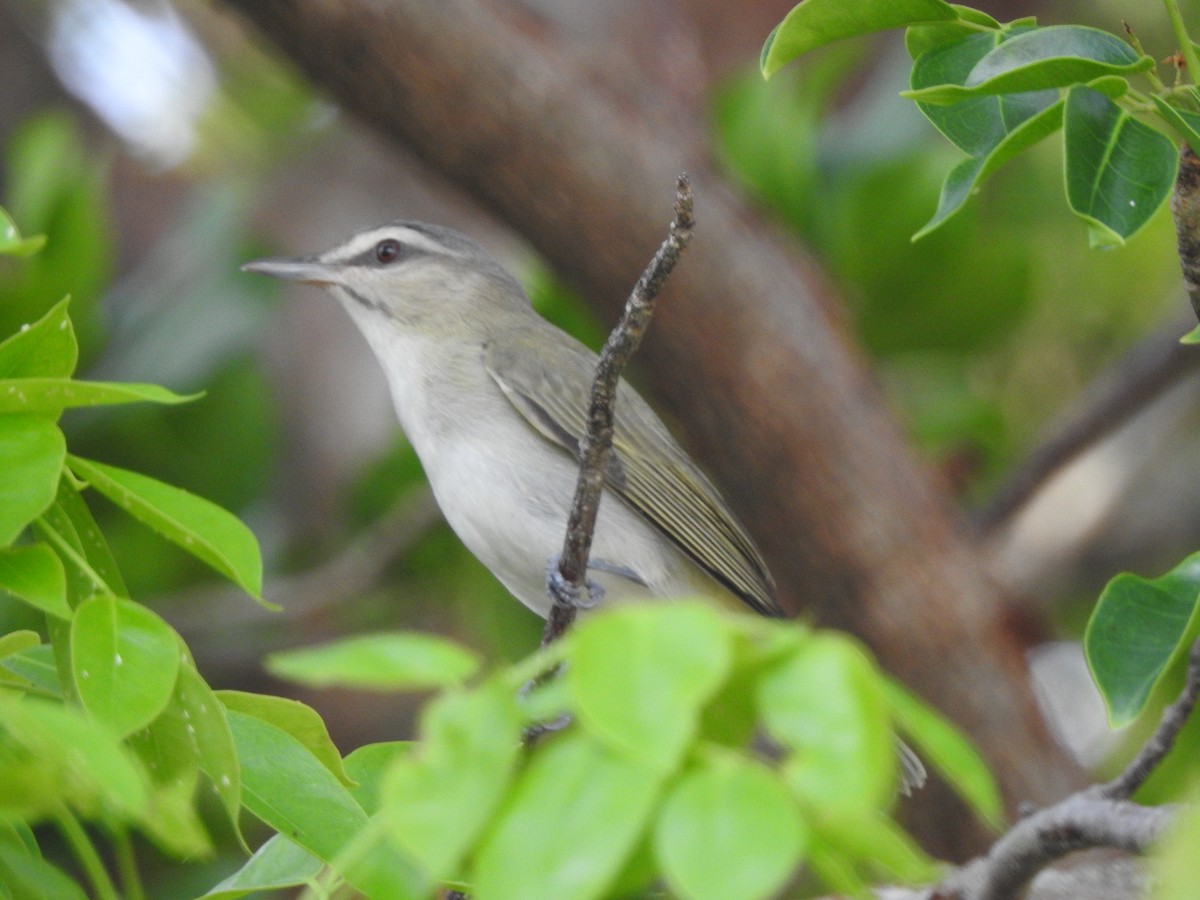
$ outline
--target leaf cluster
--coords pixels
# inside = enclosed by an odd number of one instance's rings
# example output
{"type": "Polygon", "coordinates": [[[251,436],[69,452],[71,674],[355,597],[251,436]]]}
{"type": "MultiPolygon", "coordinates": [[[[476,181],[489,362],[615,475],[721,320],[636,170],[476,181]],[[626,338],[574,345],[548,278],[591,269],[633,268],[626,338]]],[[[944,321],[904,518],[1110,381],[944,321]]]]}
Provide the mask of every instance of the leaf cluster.
{"type": "MultiPolygon", "coordinates": [[[[769,37],[762,50],[761,70],[768,77],[789,61],[830,41],[895,28],[905,28],[905,43],[913,62],[907,96],[946,138],[969,156],[947,174],[935,214],[914,236],[914,240],[932,232],[959,212],[988,176],[1007,161],[1057,131],[1063,132],[1065,194],[1070,210],[1087,224],[1093,247],[1119,246],[1142,228],[1169,197],[1179,162],[1172,138],[1200,148],[1200,91],[1178,79],[1169,87],[1157,76],[1155,60],[1144,52],[1133,33],[1125,39],[1101,30],[1077,25],[1040,26],[1033,17],[1002,24],[979,10],[938,0],[874,0],[850,5],[831,0],[806,0],[794,8],[769,37]],[[1135,89],[1134,76],[1145,79],[1146,90],[1135,89]]],[[[1181,23],[1176,30],[1185,54],[1193,49],[1181,23]]]]}

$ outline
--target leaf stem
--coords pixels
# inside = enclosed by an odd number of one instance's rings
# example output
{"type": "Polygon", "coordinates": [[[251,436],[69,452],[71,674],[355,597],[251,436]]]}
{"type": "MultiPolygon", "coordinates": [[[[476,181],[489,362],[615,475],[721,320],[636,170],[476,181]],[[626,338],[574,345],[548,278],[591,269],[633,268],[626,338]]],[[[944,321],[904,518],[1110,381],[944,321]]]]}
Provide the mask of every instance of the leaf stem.
{"type": "Polygon", "coordinates": [[[1180,50],[1186,63],[1188,79],[1193,83],[1197,83],[1197,79],[1200,75],[1200,58],[1187,32],[1177,0],[1163,0],[1180,50]]]}
{"type": "Polygon", "coordinates": [[[94,845],[76,816],[64,805],[55,816],[56,824],[79,861],[91,885],[98,900],[119,900],[119,895],[94,845]]]}
{"type": "Polygon", "coordinates": [[[49,540],[59,552],[69,559],[94,585],[98,590],[106,594],[114,594],[113,590],[88,562],[86,558],[67,541],[43,516],[35,520],[34,524],[41,535],[49,540]]]}
{"type": "Polygon", "coordinates": [[[130,837],[128,830],[122,826],[114,830],[113,839],[115,853],[116,865],[127,900],[146,900],[130,837]]]}

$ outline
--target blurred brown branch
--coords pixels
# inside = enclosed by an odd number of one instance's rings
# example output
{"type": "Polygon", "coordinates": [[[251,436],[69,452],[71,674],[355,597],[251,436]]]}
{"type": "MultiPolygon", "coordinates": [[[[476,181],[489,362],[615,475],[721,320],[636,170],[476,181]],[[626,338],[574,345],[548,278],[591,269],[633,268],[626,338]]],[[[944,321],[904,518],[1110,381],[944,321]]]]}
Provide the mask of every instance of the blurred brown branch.
{"type": "MultiPolygon", "coordinates": [[[[615,319],[628,284],[661,234],[661,187],[682,169],[691,172],[705,225],[666,290],[666,300],[641,358],[647,389],[675,418],[684,441],[709,468],[762,547],[779,584],[784,605],[863,636],[886,666],[968,730],[994,765],[1008,800],[1042,803],[1070,792],[1078,776],[1045,732],[1028,686],[1021,644],[1006,626],[999,589],[986,576],[981,552],[962,526],[943,486],[913,455],[839,317],[836,297],[813,263],[737,198],[703,156],[688,159],[667,131],[686,121],[702,134],[695,111],[655,92],[654,104],[626,95],[619,104],[578,69],[572,51],[512,6],[468,0],[394,0],[228,0],[345,108],[402,144],[525,236],[596,308],[615,319]]],[[[936,791],[926,791],[914,824],[933,852],[960,857],[983,841],[960,808],[938,807],[936,791]]]]}

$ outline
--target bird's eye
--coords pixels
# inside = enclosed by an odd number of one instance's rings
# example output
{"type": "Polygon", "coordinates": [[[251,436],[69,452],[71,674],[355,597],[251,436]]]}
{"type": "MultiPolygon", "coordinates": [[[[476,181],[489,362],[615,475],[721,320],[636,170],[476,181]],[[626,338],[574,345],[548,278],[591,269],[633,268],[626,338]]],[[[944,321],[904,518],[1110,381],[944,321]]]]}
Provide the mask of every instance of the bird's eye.
{"type": "Polygon", "coordinates": [[[389,238],[380,241],[375,248],[375,256],[378,262],[382,264],[389,264],[396,261],[401,256],[402,246],[398,240],[389,238]]]}

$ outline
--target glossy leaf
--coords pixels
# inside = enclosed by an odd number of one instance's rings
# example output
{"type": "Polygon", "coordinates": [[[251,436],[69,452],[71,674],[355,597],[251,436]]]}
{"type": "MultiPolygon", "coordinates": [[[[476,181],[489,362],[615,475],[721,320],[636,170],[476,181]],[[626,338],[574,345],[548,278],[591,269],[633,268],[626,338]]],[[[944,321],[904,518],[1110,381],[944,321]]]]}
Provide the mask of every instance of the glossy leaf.
{"type": "Polygon", "coordinates": [[[904,39],[906,48],[911,58],[915,60],[923,53],[942,45],[956,42],[968,37],[980,34],[980,29],[1001,31],[1001,24],[985,13],[967,6],[951,4],[960,18],[956,20],[912,25],[906,28],[904,39]]]}
{"type": "Polygon", "coordinates": [[[794,799],[775,773],[760,763],[732,754],[712,754],[682,777],[665,799],[654,832],[654,847],[668,883],[677,895],[698,900],[720,900],[734,896],[747,899],[775,897],[801,861],[807,833],[794,799]]]}
{"type": "Polygon", "coordinates": [[[57,416],[65,408],[86,407],[143,402],[166,404],[179,404],[197,399],[200,395],[180,395],[158,385],[151,384],[78,381],[70,378],[42,376],[11,378],[0,381],[0,413],[36,413],[57,416]]]}
{"type": "MultiPolygon", "coordinates": [[[[72,478],[63,476],[60,480],[56,501],[43,518],[68,535],[69,541],[85,562],[89,570],[97,576],[105,592],[127,597],[129,593],[112,552],[92,513],[81,495],[72,478]]],[[[71,599],[70,565],[68,567],[68,598],[71,599]]]]}
{"type": "MultiPolygon", "coordinates": [[[[368,816],[324,764],[290,734],[257,717],[230,710],[227,714],[242,768],[244,805],[251,813],[326,863],[332,863],[357,842],[368,826],[368,816]]],[[[350,884],[370,896],[386,900],[420,896],[410,873],[406,873],[400,861],[380,846],[367,851],[342,874],[350,884]]]]}
{"type": "Polygon", "coordinates": [[[954,103],[975,96],[1030,92],[1081,84],[1106,76],[1125,76],[1153,68],[1153,58],[1141,56],[1121,39],[1107,32],[1083,26],[1063,25],[1031,29],[1000,44],[979,60],[962,84],[945,84],[904,92],[906,98],[929,103],[954,103]]]}
{"type": "Polygon", "coordinates": [[[273,675],[315,687],[341,687],[354,689],[388,691],[417,690],[461,684],[478,669],[480,662],[477,656],[452,641],[430,635],[407,632],[393,632],[352,637],[319,646],[272,654],[266,659],[266,667],[273,675]]]}
{"type": "Polygon", "coordinates": [[[1093,677],[1104,699],[1111,726],[1119,727],[1132,721],[1142,710],[1173,658],[1184,654],[1196,629],[1194,624],[1200,589],[1200,554],[1193,554],[1165,575],[1155,579],[1147,579],[1131,573],[1122,573],[1111,580],[1104,589],[1088,624],[1084,640],[1085,654],[1093,677]]]}
{"type": "Polygon", "coordinates": [[[919,23],[957,20],[960,16],[953,6],[940,0],[860,0],[851,4],[840,0],[804,0],[790,11],[781,23],[771,32],[760,54],[760,66],[764,76],[769,77],[786,63],[816,48],[841,39],[919,23]]]}
{"type": "MultiPolygon", "coordinates": [[[[1057,91],[1040,91],[1006,96],[986,96],[970,97],[953,104],[936,104],[918,101],[918,108],[947,139],[972,156],[984,155],[992,150],[1015,128],[1027,119],[1059,100],[1057,91]]],[[[911,89],[918,91],[946,84],[963,85],[978,63],[1004,41],[1017,36],[1010,32],[975,33],[963,39],[931,49],[915,60],[910,77],[911,89]]]]}
{"type": "Polygon", "coordinates": [[[581,622],[571,638],[571,659],[565,676],[579,722],[619,752],[665,771],[673,767],[696,733],[702,708],[721,686],[732,664],[731,639],[718,613],[705,604],[680,602],[669,604],[640,604],[601,613],[581,622]]]}
{"type": "Polygon", "coordinates": [[[264,843],[239,870],[220,882],[201,897],[211,900],[232,900],[261,891],[278,890],[306,885],[318,875],[324,865],[320,859],[281,834],[276,834],[264,843]]]}
{"type": "Polygon", "coordinates": [[[350,786],[352,782],[345,772],[341,756],[329,735],[326,725],[318,713],[306,704],[283,697],[230,690],[223,690],[215,693],[227,710],[255,717],[287,733],[325,766],[343,785],[350,786]]]}
{"type": "Polygon", "coordinates": [[[37,322],[27,325],[0,343],[0,379],[35,377],[69,377],[74,371],[78,354],[78,347],[68,314],[68,300],[64,299],[53,307],[37,322]]]}
{"type": "Polygon", "coordinates": [[[1090,234],[1092,246],[1120,245],[1143,227],[1168,197],[1173,187],[1177,165],[1177,151],[1166,136],[1134,119],[1131,114],[1100,93],[1083,86],[1074,86],[1068,93],[1064,115],[1065,177],[1068,201],[1072,211],[1091,225],[1090,234]]]}
{"type": "Polygon", "coordinates": [[[1179,133],[1182,138],[1188,143],[1194,153],[1200,153],[1200,119],[1200,114],[1172,105],[1162,98],[1156,95],[1150,97],[1162,115],[1179,133]]]}
{"type": "Polygon", "coordinates": [[[0,207],[0,255],[19,256],[29,256],[35,253],[44,246],[47,238],[43,235],[37,235],[26,238],[22,237],[12,219],[4,209],[0,207]]]}
{"type": "Polygon", "coordinates": [[[510,794],[508,800],[475,855],[474,893],[489,900],[525,900],[532,897],[553,897],[557,900],[582,900],[603,897],[633,851],[657,804],[661,786],[661,775],[614,752],[586,733],[561,734],[540,748],[510,794]]]}
{"type": "Polygon", "coordinates": [[[502,684],[494,683],[474,692],[447,694],[429,707],[421,719],[421,741],[411,754],[395,762],[386,778],[383,793],[384,818],[390,839],[419,866],[430,885],[451,877],[507,792],[520,752],[520,722],[514,699],[502,684]]]}
{"type": "Polygon", "coordinates": [[[211,502],[142,474],[72,456],[70,460],[71,470],[114,503],[165,537],[227,577],[270,609],[276,607],[261,600],[262,582],[262,563],[257,542],[252,532],[235,516],[211,502]]]}
{"type": "Polygon", "coordinates": [[[99,596],[86,601],[76,609],[71,627],[71,662],[75,685],[82,705],[89,714],[123,736],[147,726],[163,711],[174,692],[180,661],[177,636],[169,625],[149,609],[134,602],[109,596],[99,596]]]}
{"type": "Polygon", "coordinates": [[[997,784],[986,764],[973,745],[938,712],[893,680],[884,678],[882,685],[887,703],[898,728],[923,760],[928,761],[981,818],[996,830],[1004,824],[1004,808],[997,784]]]}
{"type": "Polygon", "coordinates": [[[767,732],[794,752],[784,769],[790,784],[804,801],[823,811],[873,809],[885,805],[895,789],[895,748],[878,674],[863,652],[847,638],[826,633],[814,635],[789,659],[772,669],[760,682],[760,705],[767,732]]]}
{"type": "Polygon", "coordinates": [[[11,544],[30,522],[46,510],[54,500],[66,450],[65,437],[54,423],[44,418],[31,415],[0,415],[0,546],[11,544]]]}
{"type": "Polygon", "coordinates": [[[0,548],[0,590],[5,591],[35,608],[64,620],[71,618],[72,612],[66,598],[66,576],[62,564],[54,551],[44,544],[33,544],[27,546],[0,548]]]}
{"type": "Polygon", "coordinates": [[[914,241],[926,236],[958,213],[985,179],[1011,159],[1059,129],[1062,124],[1064,102],[1059,101],[1022,122],[1004,136],[997,145],[983,155],[964,160],[948,172],[939,197],[938,206],[932,218],[913,235],[914,241]]]}

